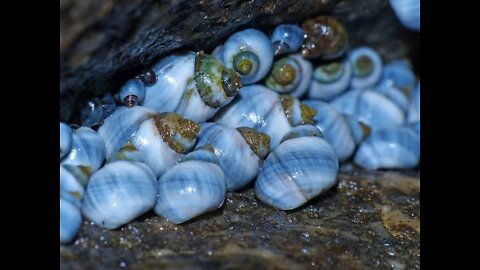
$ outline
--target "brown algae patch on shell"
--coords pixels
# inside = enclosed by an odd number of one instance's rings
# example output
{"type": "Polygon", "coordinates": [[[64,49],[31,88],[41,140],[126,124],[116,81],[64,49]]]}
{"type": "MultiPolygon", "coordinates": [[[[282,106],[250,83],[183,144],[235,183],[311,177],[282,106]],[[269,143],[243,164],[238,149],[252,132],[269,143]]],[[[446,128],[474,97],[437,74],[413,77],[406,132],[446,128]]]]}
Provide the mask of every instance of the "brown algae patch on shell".
{"type": "Polygon", "coordinates": [[[242,85],[238,76],[233,70],[229,69],[212,56],[200,52],[195,59],[195,67],[194,80],[199,93],[203,101],[209,106],[213,108],[217,108],[223,106],[229,98],[235,96],[242,86],[242,85]]]}
{"type": "Polygon", "coordinates": [[[348,44],[348,35],[346,29],[340,22],[333,18],[328,16],[318,16],[318,17],[310,19],[302,23],[301,27],[305,33],[305,39],[302,48],[302,55],[307,58],[315,58],[320,57],[324,59],[331,59],[340,56],[345,50],[348,44]]]}
{"type": "Polygon", "coordinates": [[[260,132],[259,132],[254,129],[246,127],[240,127],[236,129],[241,133],[241,134],[254,153],[262,160],[267,156],[270,151],[269,146],[270,142],[270,138],[267,134],[260,132]]]}
{"type": "Polygon", "coordinates": [[[296,105],[296,100],[293,96],[287,95],[280,95],[280,100],[282,104],[285,114],[290,123],[293,124],[292,121],[292,117],[294,109],[294,106],[298,105],[298,103],[299,103],[301,118],[299,123],[297,123],[301,125],[308,124],[315,124],[313,117],[316,115],[317,111],[302,103],[298,102],[296,105]]]}
{"type": "Polygon", "coordinates": [[[196,137],[200,129],[198,124],[193,121],[186,119],[175,113],[167,112],[169,113],[161,113],[153,117],[158,130],[163,139],[175,152],[180,153],[184,153],[190,149],[185,149],[184,145],[176,139],[176,135],[178,135],[183,139],[190,141],[196,140],[196,137]]]}

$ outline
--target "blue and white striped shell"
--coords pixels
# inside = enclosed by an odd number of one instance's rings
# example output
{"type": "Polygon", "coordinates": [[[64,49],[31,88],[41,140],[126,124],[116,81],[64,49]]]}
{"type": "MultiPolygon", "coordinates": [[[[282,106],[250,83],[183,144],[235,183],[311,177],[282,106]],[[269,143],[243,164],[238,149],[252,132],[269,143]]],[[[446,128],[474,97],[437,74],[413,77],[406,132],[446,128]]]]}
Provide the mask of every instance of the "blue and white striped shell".
{"type": "Polygon", "coordinates": [[[70,152],[72,145],[73,137],[73,133],[71,128],[67,124],[60,122],[60,159],[70,152]]]}
{"type": "Polygon", "coordinates": [[[197,124],[189,120],[185,119],[174,113],[164,113],[144,120],[139,128],[133,136],[131,142],[142,156],[144,161],[152,170],[157,178],[161,176],[167,169],[177,164],[184,154],[192,148],[195,144],[197,135],[199,128],[197,124]]]}
{"type": "Polygon", "coordinates": [[[236,129],[222,124],[205,122],[200,124],[200,130],[197,145],[212,144],[215,153],[219,159],[219,164],[226,176],[227,191],[233,191],[241,188],[245,186],[256,177],[264,158],[269,151],[269,136],[251,129],[247,136],[250,141],[250,143],[254,143],[257,151],[253,150],[242,133],[246,128],[240,128],[236,129]],[[257,152],[261,153],[259,158],[257,152]],[[251,140],[257,140],[253,142],[251,140]]]}
{"type": "Polygon", "coordinates": [[[73,135],[72,146],[71,151],[62,159],[61,163],[62,165],[81,166],[87,168],[92,172],[94,172],[99,169],[105,160],[106,152],[104,140],[102,138],[99,134],[90,128],[86,127],[81,127],[74,131],[73,135]]]}
{"type": "Polygon", "coordinates": [[[355,117],[351,115],[345,114],[342,113],[342,115],[347,124],[348,125],[353,137],[355,144],[358,145],[370,134],[370,128],[355,117]]]}
{"type": "Polygon", "coordinates": [[[60,244],[62,245],[67,244],[72,242],[76,236],[80,228],[82,221],[82,217],[79,208],[70,202],[60,198],[60,244]]]}
{"type": "Polygon", "coordinates": [[[329,101],[343,92],[349,88],[352,75],[352,68],[350,64],[347,60],[340,60],[325,64],[317,66],[314,70],[312,79],[309,87],[308,94],[308,98],[311,99],[329,101]]]}
{"type": "Polygon", "coordinates": [[[105,140],[106,156],[107,160],[116,152],[120,150],[131,138],[139,128],[140,124],[148,118],[156,114],[156,112],[142,106],[135,106],[131,108],[123,106],[117,108],[115,112],[105,120],[103,125],[99,127],[98,134],[105,140]]]}
{"type": "Polygon", "coordinates": [[[403,111],[394,103],[380,93],[370,90],[352,90],[334,99],[330,104],[338,111],[355,117],[360,121],[364,123],[373,130],[381,128],[396,126],[402,126],[405,122],[405,116],[403,111]]]}
{"type": "Polygon", "coordinates": [[[184,118],[175,113],[164,113],[158,114],[141,106],[137,106],[130,108],[124,107],[118,110],[110,117],[106,119],[104,125],[100,127],[99,134],[104,138],[107,143],[107,160],[113,160],[120,159],[123,157],[127,160],[142,161],[148,165],[153,171],[156,177],[160,177],[163,172],[170,167],[174,166],[183,156],[188,151],[195,145],[197,135],[199,127],[195,122],[184,118]]]}
{"type": "Polygon", "coordinates": [[[266,76],[271,68],[273,61],[274,53],[270,41],[266,35],[260,31],[255,29],[246,29],[235,33],[229,37],[223,45],[222,56],[223,63],[229,68],[233,69],[238,73],[241,80],[244,85],[252,84],[258,82],[266,76]]]}
{"type": "Polygon", "coordinates": [[[418,136],[410,128],[404,127],[392,127],[375,131],[363,142],[360,145],[354,157],[354,162],[358,165],[366,169],[372,170],[381,169],[407,169],[415,167],[418,164],[420,155],[419,140],[418,136]]]}
{"type": "Polygon", "coordinates": [[[408,122],[411,123],[418,121],[420,121],[420,82],[418,82],[417,86],[414,88],[410,94],[409,103],[408,118],[408,122]]]}
{"type": "Polygon", "coordinates": [[[322,132],[326,141],[331,145],[337,157],[340,162],[344,161],[350,157],[355,149],[355,141],[351,132],[349,126],[343,116],[327,103],[319,101],[307,100],[302,101],[308,106],[317,111],[317,113],[314,118],[316,125],[322,132]]]}
{"type": "Polygon", "coordinates": [[[66,168],[60,164],[60,198],[70,202],[79,208],[80,208],[82,198],[84,194],[84,186],[76,179],[76,175],[66,168]]]}
{"type": "Polygon", "coordinates": [[[297,25],[293,24],[280,24],[273,31],[270,39],[272,44],[275,56],[280,54],[294,52],[299,50],[303,44],[305,32],[297,25]]]}
{"type": "MultiPolygon", "coordinates": [[[[215,210],[222,206],[226,195],[226,185],[225,176],[221,168],[215,163],[204,161],[205,155],[200,156],[201,160],[187,160],[169,169],[158,181],[158,195],[154,210],[157,214],[162,216],[170,222],[177,224],[185,222],[202,214],[208,212],[215,210]]],[[[190,155],[193,159],[198,155],[190,155]]],[[[207,150],[201,149],[202,152],[207,150]]]]}
{"type": "Polygon", "coordinates": [[[155,205],[156,197],[156,179],[152,171],[145,164],[137,162],[121,161],[109,163],[92,175],[86,189],[82,205],[82,212],[84,216],[97,225],[109,229],[114,229],[133,220],[151,209],[155,205]]]}
{"type": "Polygon", "coordinates": [[[301,56],[301,54],[292,54],[274,62],[272,69],[266,79],[264,84],[270,89],[281,94],[288,94],[297,98],[304,95],[308,89],[312,76],[312,64],[301,56]]]}
{"type": "Polygon", "coordinates": [[[281,141],[284,136],[296,125],[313,123],[312,118],[315,112],[291,96],[283,95],[281,96],[265,87],[261,85],[249,85],[242,88],[235,101],[222,109],[215,117],[217,122],[234,128],[241,127],[248,127],[264,133],[270,136],[270,149],[274,149],[281,141]]]}
{"type": "Polygon", "coordinates": [[[141,105],[143,102],[145,98],[145,94],[146,90],[145,84],[139,79],[130,79],[122,86],[118,94],[119,94],[119,98],[122,103],[126,106],[128,107],[132,107],[136,105],[141,105]]]}
{"type": "Polygon", "coordinates": [[[205,121],[214,115],[219,108],[229,103],[237,93],[241,86],[240,80],[235,72],[231,69],[227,68],[220,62],[213,57],[202,53],[196,54],[192,52],[189,52],[178,55],[172,55],[163,59],[152,68],[156,75],[157,79],[154,84],[146,87],[146,95],[142,106],[152,109],[157,112],[175,112],[186,118],[196,121],[205,121]]]}
{"type": "Polygon", "coordinates": [[[402,91],[397,88],[393,86],[376,86],[373,90],[380,93],[386,97],[398,106],[403,112],[407,112],[409,104],[407,96],[402,91]]]}
{"type": "Polygon", "coordinates": [[[420,31],[420,0],[389,0],[390,4],[396,15],[403,25],[408,29],[416,31],[420,31]]]}
{"type": "Polygon", "coordinates": [[[255,192],[257,197],[262,201],[267,204],[282,210],[287,210],[294,209],[304,204],[311,199],[335,185],[338,168],[338,161],[332,148],[327,141],[321,138],[308,136],[289,139],[284,141],[267,156],[257,178],[255,185],[255,192]]]}
{"type": "Polygon", "coordinates": [[[394,87],[406,93],[411,91],[415,85],[416,80],[415,75],[409,62],[402,60],[394,60],[383,66],[382,75],[377,85],[378,88],[387,87],[394,87]]]}
{"type": "Polygon", "coordinates": [[[374,50],[368,47],[360,47],[352,49],[347,56],[349,61],[352,68],[351,89],[366,89],[374,86],[379,80],[382,74],[383,65],[382,60],[379,54],[374,50]]]}

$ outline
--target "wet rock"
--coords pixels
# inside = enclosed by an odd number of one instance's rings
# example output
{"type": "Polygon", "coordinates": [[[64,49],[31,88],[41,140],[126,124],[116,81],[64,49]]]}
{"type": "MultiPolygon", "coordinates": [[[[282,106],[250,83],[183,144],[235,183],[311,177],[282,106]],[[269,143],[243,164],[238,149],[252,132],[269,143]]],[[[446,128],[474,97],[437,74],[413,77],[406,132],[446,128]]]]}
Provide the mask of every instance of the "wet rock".
{"type": "Polygon", "coordinates": [[[418,172],[369,172],[354,169],[339,174],[337,186],[299,209],[288,211],[281,211],[267,206],[255,198],[252,186],[240,192],[229,193],[223,207],[180,226],[172,224],[151,212],[137,220],[116,230],[106,230],[90,224],[85,220],[75,244],[60,248],[60,265],[62,269],[117,269],[124,265],[129,269],[334,269],[420,269],[420,181],[418,172]]]}

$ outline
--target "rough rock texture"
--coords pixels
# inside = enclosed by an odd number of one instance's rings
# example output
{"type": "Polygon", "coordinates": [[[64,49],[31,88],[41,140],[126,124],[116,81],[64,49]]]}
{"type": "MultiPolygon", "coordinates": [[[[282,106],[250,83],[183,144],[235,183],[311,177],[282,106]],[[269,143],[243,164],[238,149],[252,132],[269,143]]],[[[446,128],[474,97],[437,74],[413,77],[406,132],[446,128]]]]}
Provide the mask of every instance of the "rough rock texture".
{"type": "Polygon", "coordinates": [[[74,245],[60,247],[60,267],[64,269],[290,269],[420,269],[420,181],[418,172],[367,172],[354,169],[340,173],[337,186],[333,189],[299,209],[287,212],[271,208],[256,199],[252,188],[229,194],[223,207],[215,212],[207,214],[183,225],[173,225],[151,212],[130,224],[113,231],[102,229],[85,221],[74,245]]]}
{"type": "Polygon", "coordinates": [[[60,0],[61,21],[60,25],[60,120],[71,123],[78,123],[79,107],[83,105],[86,99],[96,96],[100,97],[107,92],[117,92],[121,84],[172,51],[182,49],[202,50],[209,52],[236,30],[247,27],[255,27],[267,31],[281,22],[299,23],[311,17],[323,14],[331,14],[344,23],[350,34],[352,46],[361,45],[369,45],[379,49],[385,59],[389,59],[413,54],[418,51],[418,35],[403,29],[393,14],[386,0],[365,0],[361,1],[349,0],[252,0],[248,1],[228,0],[178,0],[162,1],[140,0],[60,0]]]}

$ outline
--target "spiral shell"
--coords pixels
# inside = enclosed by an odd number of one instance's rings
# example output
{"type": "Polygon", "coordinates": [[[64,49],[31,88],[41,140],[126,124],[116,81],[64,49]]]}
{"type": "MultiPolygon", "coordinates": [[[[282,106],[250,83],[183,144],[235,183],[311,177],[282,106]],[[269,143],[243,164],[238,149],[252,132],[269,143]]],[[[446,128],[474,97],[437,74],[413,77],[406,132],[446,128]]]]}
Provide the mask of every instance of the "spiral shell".
{"type": "Polygon", "coordinates": [[[146,96],[142,106],[152,109],[157,112],[175,112],[186,118],[196,121],[205,121],[214,115],[219,108],[229,103],[234,97],[242,86],[237,74],[233,70],[226,67],[212,56],[202,53],[196,54],[192,52],[188,52],[183,54],[168,56],[155,65],[153,69],[156,75],[157,79],[156,83],[146,88],[146,96]]]}
{"type": "Polygon", "coordinates": [[[307,58],[315,58],[319,57],[326,60],[337,58],[343,54],[348,46],[348,36],[345,27],[337,20],[328,16],[320,16],[308,20],[301,24],[301,28],[305,33],[305,38],[304,43],[302,46],[302,55],[307,58]]]}
{"type": "Polygon", "coordinates": [[[361,143],[354,157],[354,162],[365,169],[374,170],[382,168],[385,169],[406,169],[415,167],[418,163],[420,154],[419,144],[419,140],[414,131],[406,127],[390,127],[392,128],[381,129],[373,132],[365,141],[361,143]]]}
{"type": "Polygon", "coordinates": [[[123,146],[128,142],[138,129],[141,123],[150,117],[151,117],[157,114],[152,110],[141,106],[135,106],[131,108],[123,106],[117,108],[115,112],[105,120],[104,124],[98,129],[98,133],[103,139],[105,143],[106,153],[107,160],[108,159],[123,146]]]}
{"type": "Polygon", "coordinates": [[[255,183],[255,192],[257,197],[262,201],[267,204],[282,210],[288,210],[297,208],[326,190],[332,187],[336,182],[336,177],[338,170],[338,161],[334,152],[330,145],[324,139],[317,137],[299,137],[284,141],[268,155],[259,174],[255,183]]]}
{"type": "Polygon", "coordinates": [[[73,138],[73,134],[72,130],[67,124],[60,122],[60,158],[64,157],[64,156],[70,152],[72,145],[73,138]]]}
{"type": "Polygon", "coordinates": [[[82,205],[82,214],[97,225],[109,229],[114,229],[133,220],[149,210],[155,205],[156,195],[156,179],[152,171],[144,164],[137,162],[117,161],[108,164],[92,175],[86,189],[82,205]]]}
{"type": "Polygon", "coordinates": [[[352,68],[349,62],[345,60],[339,60],[320,65],[315,68],[311,82],[309,87],[308,94],[309,99],[312,99],[329,101],[343,92],[349,88],[352,75],[352,68]]]}
{"type": "Polygon", "coordinates": [[[62,245],[67,244],[73,241],[77,234],[80,228],[82,220],[81,214],[79,209],[75,205],[64,199],[60,198],[60,244],[62,245]]]}
{"type": "Polygon", "coordinates": [[[151,117],[142,122],[132,139],[132,143],[142,156],[144,161],[153,171],[157,178],[161,176],[167,169],[177,164],[184,154],[194,146],[199,129],[198,125],[192,121],[185,119],[174,113],[163,113],[151,117]]]}
{"type": "Polygon", "coordinates": [[[72,147],[71,150],[67,156],[65,156],[61,162],[62,165],[68,165],[79,166],[87,168],[90,172],[94,172],[100,168],[104,161],[106,153],[104,140],[102,138],[98,133],[91,129],[87,127],[81,127],[73,133],[72,147]]]}
{"type": "Polygon", "coordinates": [[[301,97],[308,89],[312,75],[312,64],[306,60],[299,54],[293,54],[275,61],[271,71],[265,81],[265,85],[270,89],[281,94],[288,94],[294,97],[301,97]]]}
{"type": "Polygon", "coordinates": [[[279,24],[274,30],[272,34],[270,39],[272,44],[275,56],[285,53],[294,52],[300,49],[304,40],[304,36],[305,34],[303,30],[298,26],[294,24],[279,24]]]}
{"type": "Polygon", "coordinates": [[[317,113],[314,118],[316,125],[323,133],[326,141],[332,146],[339,161],[344,161],[352,155],[355,148],[355,141],[348,125],[342,115],[336,111],[333,107],[326,103],[320,101],[304,100],[303,103],[317,111],[317,113]]]}
{"type": "Polygon", "coordinates": [[[223,53],[222,58],[223,62],[228,68],[232,68],[238,73],[242,83],[246,85],[255,83],[259,81],[267,75],[272,65],[274,54],[270,41],[266,35],[260,31],[255,29],[246,29],[235,33],[228,38],[223,47],[223,53]]]}
{"type": "Polygon", "coordinates": [[[397,105],[381,94],[371,90],[352,90],[336,98],[330,103],[337,111],[354,116],[358,120],[364,123],[374,130],[376,129],[403,125],[405,122],[405,117],[403,112],[397,105]]]}
{"type": "Polygon", "coordinates": [[[366,89],[374,86],[379,80],[382,74],[382,70],[383,64],[380,55],[374,50],[368,47],[359,47],[351,50],[348,54],[348,59],[352,68],[351,89],[366,89]]]}
{"type": "Polygon", "coordinates": [[[293,97],[285,95],[281,96],[265,87],[260,85],[250,85],[242,88],[236,100],[221,110],[215,117],[217,122],[234,128],[241,127],[247,127],[255,129],[270,136],[270,149],[274,149],[280,142],[283,137],[290,131],[292,127],[301,124],[308,124],[313,123],[313,117],[316,112],[293,97]]]}
{"type": "Polygon", "coordinates": [[[225,176],[222,170],[217,164],[198,160],[189,160],[183,162],[168,170],[158,181],[158,195],[154,210],[157,214],[162,216],[170,222],[177,224],[182,223],[204,213],[212,211],[222,206],[226,195],[226,187],[225,176]]]}
{"type": "Polygon", "coordinates": [[[204,122],[200,124],[200,132],[198,136],[198,145],[211,144],[215,153],[219,159],[219,164],[226,176],[227,191],[231,191],[239,189],[248,184],[257,174],[264,158],[269,153],[269,143],[270,139],[267,135],[248,128],[232,128],[221,124],[204,122]]]}

